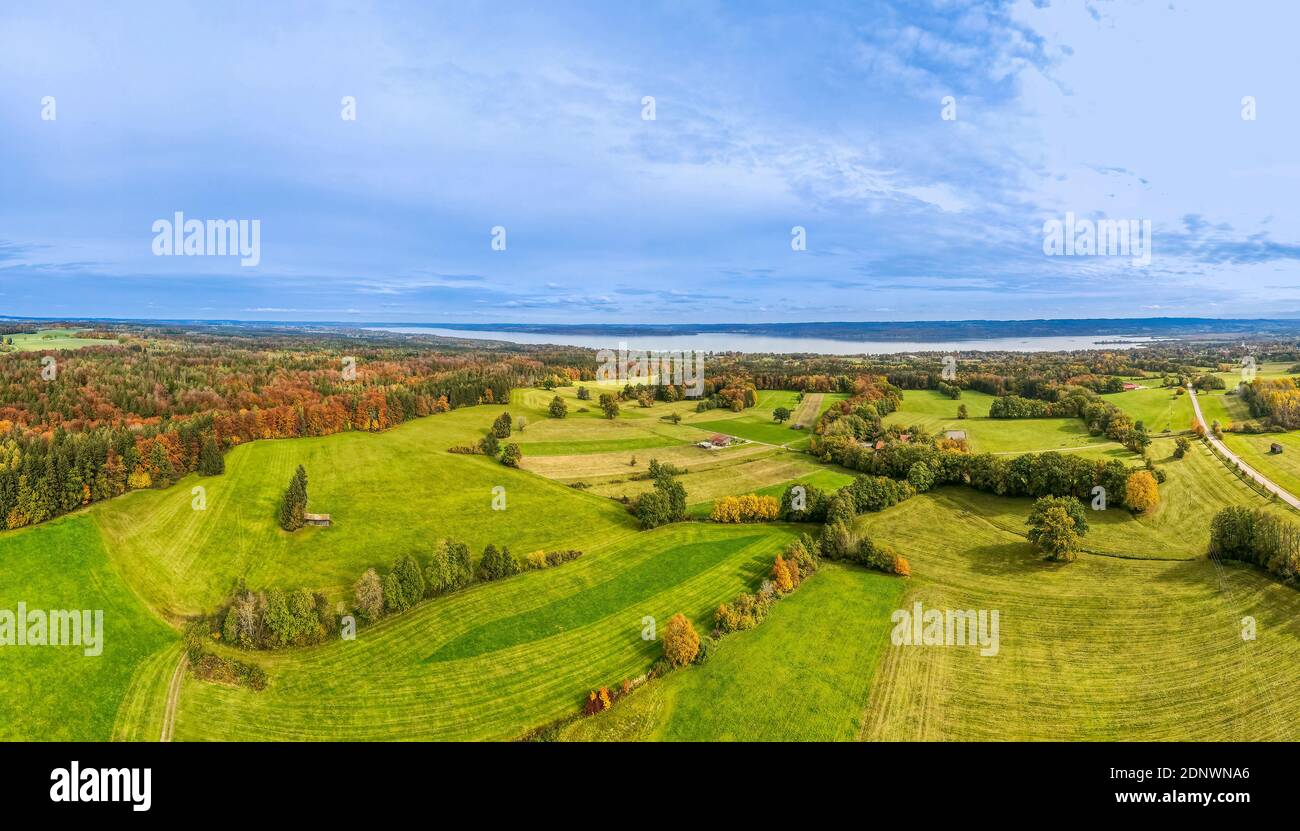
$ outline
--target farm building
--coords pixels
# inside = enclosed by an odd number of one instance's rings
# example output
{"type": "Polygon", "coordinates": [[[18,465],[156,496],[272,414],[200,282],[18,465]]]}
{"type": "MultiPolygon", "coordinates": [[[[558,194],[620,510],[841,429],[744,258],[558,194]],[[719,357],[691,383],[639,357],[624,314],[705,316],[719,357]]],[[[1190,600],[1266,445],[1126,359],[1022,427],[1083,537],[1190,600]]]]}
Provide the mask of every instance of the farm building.
{"type": "Polygon", "coordinates": [[[1283,446],[1281,444],[1274,442],[1276,443],[1271,443],[1270,449],[1270,453],[1275,454],[1282,454],[1284,450],[1283,446]]]}
{"type": "Polygon", "coordinates": [[[1138,384],[1129,382],[1125,382],[1122,387],[1124,391],[1135,390],[1140,388],[1138,384]]]}
{"type": "Polygon", "coordinates": [[[332,522],[329,514],[308,513],[304,513],[303,518],[305,524],[319,526],[331,526],[332,522]]]}

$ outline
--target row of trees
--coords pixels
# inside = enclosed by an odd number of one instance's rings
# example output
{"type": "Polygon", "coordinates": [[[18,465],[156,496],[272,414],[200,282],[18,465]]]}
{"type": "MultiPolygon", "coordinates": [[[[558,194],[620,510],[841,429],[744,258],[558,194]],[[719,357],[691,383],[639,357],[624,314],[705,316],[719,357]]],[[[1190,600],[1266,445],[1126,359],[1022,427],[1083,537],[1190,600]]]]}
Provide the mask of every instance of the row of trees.
{"type": "Polygon", "coordinates": [[[780,514],[781,504],[775,497],[753,494],[737,496],[725,496],[715,501],[710,516],[711,521],[722,523],[741,523],[775,521],[780,514]]]}
{"type": "Polygon", "coordinates": [[[1211,522],[1210,556],[1219,559],[1232,559],[1255,564],[1264,568],[1281,579],[1294,584],[1300,576],[1300,526],[1284,517],[1264,510],[1236,506],[1220,509],[1211,522]]]}
{"type": "MultiPolygon", "coordinates": [[[[519,560],[506,548],[488,544],[476,564],[466,543],[441,539],[421,558],[409,553],[398,558],[385,573],[369,567],[354,584],[352,608],[362,620],[371,623],[414,607],[419,602],[465,588],[473,583],[500,580],[527,570],[550,568],[581,557],[581,550],[536,551],[519,560]]],[[[222,640],[233,645],[253,649],[299,646],[321,642],[339,631],[342,603],[336,609],[323,594],[305,589],[276,589],[254,592],[240,584],[228,605],[211,618],[222,640]]]]}

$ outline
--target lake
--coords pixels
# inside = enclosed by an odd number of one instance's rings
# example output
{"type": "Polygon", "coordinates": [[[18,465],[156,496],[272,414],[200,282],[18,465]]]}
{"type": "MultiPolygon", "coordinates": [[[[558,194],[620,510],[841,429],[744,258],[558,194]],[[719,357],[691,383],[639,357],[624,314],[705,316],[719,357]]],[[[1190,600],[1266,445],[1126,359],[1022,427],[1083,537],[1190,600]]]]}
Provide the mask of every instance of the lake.
{"type": "Polygon", "coordinates": [[[888,354],[935,352],[1010,351],[1014,352],[1069,351],[1088,349],[1124,349],[1161,340],[1153,337],[1113,335],[1087,335],[1022,337],[945,341],[859,341],[803,337],[784,337],[735,333],[705,333],[685,335],[598,335],[467,330],[414,326],[370,327],[382,331],[471,339],[504,341],[519,344],[552,344],[599,349],[618,349],[623,342],[629,349],[652,351],[695,351],[710,352],[733,351],[752,353],[812,353],[833,355],[888,354]],[[1115,340],[1132,341],[1124,344],[1113,344],[1115,340]]]}

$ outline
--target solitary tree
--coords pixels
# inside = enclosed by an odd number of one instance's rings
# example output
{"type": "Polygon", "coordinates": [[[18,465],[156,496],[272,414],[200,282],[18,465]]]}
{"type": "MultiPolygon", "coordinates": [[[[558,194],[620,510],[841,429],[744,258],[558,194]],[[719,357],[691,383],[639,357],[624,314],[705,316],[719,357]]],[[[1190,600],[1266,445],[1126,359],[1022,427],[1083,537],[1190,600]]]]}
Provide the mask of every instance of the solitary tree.
{"type": "Polygon", "coordinates": [[[1087,530],[1082,504],[1070,497],[1043,497],[1036,501],[1027,522],[1029,540],[1045,554],[1047,559],[1064,562],[1072,562],[1077,558],[1081,537],[1087,530]]]}
{"type": "Polygon", "coordinates": [[[599,398],[599,403],[604,415],[608,419],[613,419],[617,417],[619,413],[619,405],[617,400],[612,394],[606,393],[602,393],[599,398]]]}
{"type": "Polygon", "coordinates": [[[679,612],[670,619],[664,636],[664,655],[671,665],[675,667],[687,665],[693,661],[699,652],[700,639],[689,620],[679,612]]]}
{"type": "Polygon", "coordinates": [[[968,410],[966,404],[962,404],[958,406],[957,415],[958,419],[964,419],[968,418],[968,410]]]}
{"type": "Polygon", "coordinates": [[[590,391],[584,386],[579,386],[577,390],[577,399],[585,401],[590,399],[590,391]]]}
{"type": "Polygon", "coordinates": [[[363,574],[354,587],[354,602],[356,610],[367,620],[373,621],[382,616],[384,605],[384,597],[380,579],[375,569],[371,567],[363,574]]]}
{"type": "Polygon", "coordinates": [[[566,417],[568,410],[567,405],[563,398],[557,395],[551,400],[548,410],[550,416],[554,418],[561,419],[566,417]]]}
{"type": "Polygon", "coordinates": [[[498,438],[506,438],[511,435],[512,427],[511,415],[507,412],[502,412],[494,421],[492,427],[492,434],[498,438]]]}
{"type": "Polygon", "coordinates": [[[791,416],[790,410],[785,407],[776,407],[773,412],[773,419],[778,423],[782,423],[788,420],[791,416]]]}
{"type": "Polygon", "coordinates": [[[1125,502],[1130,509],[1139,513],[1152,509],[1159,504],[1159,493],[1156,481],[1152,474],[1145,470],[1139,470],[1129,475],[1126,483],[1125,502]]]}
{"type": "Polygon", "coordinates": [[[303,526],[305,510],[307,503],[307,478],[304,467],[299,464],[291,481],[282,498],[279,514],[279,523],[284,530],[293,531],[303,526]]]}

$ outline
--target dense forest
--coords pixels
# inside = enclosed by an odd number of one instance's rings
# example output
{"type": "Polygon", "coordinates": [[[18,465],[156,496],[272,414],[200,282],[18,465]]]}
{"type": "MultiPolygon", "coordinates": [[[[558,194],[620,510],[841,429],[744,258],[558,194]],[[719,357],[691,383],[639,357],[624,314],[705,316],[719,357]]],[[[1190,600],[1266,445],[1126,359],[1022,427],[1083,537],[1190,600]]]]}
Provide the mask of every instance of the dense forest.
{"type": "MultiPolygon", "coordinates": [[[[233,335],[203,330],[182,333],[144,327],[121,327],[98,332],[106,345],[57,352],[53,369],[40,350],[0,354],[0,524],[9,529],[35,523],[132,489],[167,486],[186,473],[219,474],[225,450],[255,439],[326,435],[346,430],[380,431],[408,420],[467,405],[507,401],[512,387],[532,383],[548,373],[578,371],[554,362],[569,355],[447,348],[344,335],[238,331],[233,335]]],[[[23,327],[6,327],[7,334],[24,331],[23,327]]]]}

